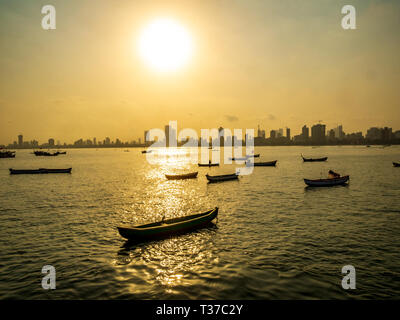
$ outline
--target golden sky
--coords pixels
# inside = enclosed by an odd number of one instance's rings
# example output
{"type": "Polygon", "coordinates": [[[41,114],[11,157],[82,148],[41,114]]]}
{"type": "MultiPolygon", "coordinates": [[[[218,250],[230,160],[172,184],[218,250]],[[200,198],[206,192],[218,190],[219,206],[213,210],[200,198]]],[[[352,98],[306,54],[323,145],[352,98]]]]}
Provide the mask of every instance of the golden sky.
{"type": "Polygon", "coordinates": [[[57,11],[57,29],[44,31],[41,27],[41,9],[45,1],[0,0],[0,144],[9,144],[22,132],[25,140],[36,139],[43,143],[49,138],[69,142],[84,138],[133,140],[143,136],[143,131],[150,128],[162,128],[171,120],[177,120],[179,128],[212,128],[221,126],[229,128],[255,128],[259,125],[267,130],[290,127],[293,134],[298,134],[305,123],[309,126],[321,120],[330,128],[342,123],[345,132],[363,131],[372,126],[389,126],[396,130],[400,130],[400,62],[399,55],[400,1],[336,0],[281,1],[239,0],[154,1],[150,0],[87,1],[69,0],[51,1],[57,11]],[[173,72],[158,72],[148,67],[138,54],[138,38],[145,25],[156,18],[170,18],[186,28],[194,43],[193,55],[185,66],[173,72]],[[341,26],[341,7],[351,3],[357,9],[357,30],[344,30],[341,26]]]}

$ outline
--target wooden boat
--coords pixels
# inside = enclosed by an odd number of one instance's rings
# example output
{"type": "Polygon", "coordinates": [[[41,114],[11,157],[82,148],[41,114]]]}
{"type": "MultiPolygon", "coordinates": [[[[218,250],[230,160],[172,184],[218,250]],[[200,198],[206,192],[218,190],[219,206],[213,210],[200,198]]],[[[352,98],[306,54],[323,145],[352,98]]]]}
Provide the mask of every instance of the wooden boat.
{"type": "Polygon", "coordinates": [[[210,163],[206,164],[198,163],[198,166],[201,167],[206,167],[219,166],[219,163],[210,163]]]}
{"type": "Polygon", "coordinates": [[[234,161],[244,161],[248,159],[247,155],[246,157],[235,157],[237,158],[233,157],[230,157],[229,160],[234,161]]]}
{"type": "Polygon", "coordinates": [[[71,173],[72,169],[73,168],[61,169],[49,169],[45,168],[33,169],[15,169],[9,168],[10,174],[40,174],[59,173],[71,173]]]}
{"type": "Polygon", "coordinates": [[[152,150],[145,150],[141,151],[142,154],[151,153],[152,153],[152,150]]]}
{"type": "MultiPolygon", "coordinates": [[[[276,166],[277,160],[273,160],[275,161],[263,162],[255,162],[254,161],[253,166],[276,166]]],[[[246,162],[246,166],[249,166],[249,162],[246,162]]]]}
{"type": "Polygon", "coordinates": [[[15,151],[0,151],[0,158],[15,158],[15,151]]]}
{"type": "Polygon", "coordinates": [[[301,155],[302,158],[304,162],[322,162],[327,160],[328,158],[329,157],[317,158],[305,158],[301,155]]]}
{"type": "Polygon", "coordinates": [[[234,174],[220,175],[215,176],[211,176],[207,174],[206,173],[206,178],[207,178],[209,182],[219,182],[231,180],[237,180],[239,176],[234,173],[234,174]]]}
{"type": "Polygon", "coordinates": [[[165,174],[166,178],[169,180],[174,180],[187,179],[196,178],[198,174],[198,172],[194,172],[190,173],[184,174],[173,175],[169,175],[165,174]]]}
{"type": "Polygon", "coordinates": [[[400,167],[400,163],[393,162],[393,166],[396,167],[400,167]]]}
{"type": "Polygon", "coordinates": [[[121,236],[130,240],[149,240],[151,239],[168,237],[173,235],[190,231],[204,227],[211,223],[218,215],[218,207],[203,213],[170,219],[154,223],[129,227],[121,226],[117,228],[121,236]]]}
{"type": "Polygon", "coordinates": [[[308,179],[304,179],[304,181],[308,186],[317,187],[326,187],[340,185],[346,184],[346,183],[349,179],[349,175],[346,176],[338,177],[339,178],[323,179],[312,180],[308,179]]]}
{"type": "Polygon", "coordinates": [[[62,154],[58,152],[52,153],[44,151],[34,151],[35,156],[58,156],[60,154],[62,154]]]}

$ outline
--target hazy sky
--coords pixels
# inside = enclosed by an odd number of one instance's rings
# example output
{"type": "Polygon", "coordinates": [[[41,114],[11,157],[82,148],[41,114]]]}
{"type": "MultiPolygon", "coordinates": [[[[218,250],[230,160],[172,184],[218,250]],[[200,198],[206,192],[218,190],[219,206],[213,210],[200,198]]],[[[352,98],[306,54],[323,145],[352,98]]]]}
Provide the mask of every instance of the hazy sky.
{"type": "Polygon", "coordinates": [[[0,144],[7,144],[15,140],[18,134],[23,133],[25,140],[36,139],[43,143],[50,137],[63,142],[96,137],[100,140],[107,136],[124,140],[143,139],[143,130],[151,128],[162,128],[171,120],[177,120],[180,128],[189,127],[197,130],[222,126],[229,128],[256,128],[258,124],[267,130],[290,127],[293,134],[298,134],[304,124],[311,125],[321,120],[330,128],[343,123],[345,132],[364,131],[371,126],[390,126],[396,130],[400,130],[400,50],[400,1],[338,0],[277,1],[259,0],[198,0],[194,1],[112,0],[0,0],[0,144]],[[174,19],[187,28],[195,44],[194,54],[187,66],[175,72],[162,74],[148,68],[139,57],[137,47],[138,34],[146,24],[159,16],[174,19]],[[57,11],[57,29],[46,31],[41,28],[41,7],[47,4],[53,4],[57,11]],[[346,4],[354,5],[357,11],[357,30],[344,30],[341,26],[341,7],[346,4]]]}

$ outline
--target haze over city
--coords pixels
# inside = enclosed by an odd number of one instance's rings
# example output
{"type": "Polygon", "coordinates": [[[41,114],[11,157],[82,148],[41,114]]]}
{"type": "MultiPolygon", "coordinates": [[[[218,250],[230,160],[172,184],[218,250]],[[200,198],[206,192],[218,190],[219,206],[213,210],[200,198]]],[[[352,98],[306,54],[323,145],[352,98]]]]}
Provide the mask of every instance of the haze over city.
{"type": "Polygon", "coordinates": [[[364,132],[373,126],[400,128],[400,116],[398,83],[400,79],[399,43],[397,31],[400,26],[400,3],[396,1],[351,1],[357,10],[357,30],[343,30],[341,26],[341,8],[347,1],[308,1],[302,4],[291,1],[118,1],[118,6],[114,2],[99,0],[94,6],[91,2],[52,1],[57,11],[57,30],[42,30],[40,6],[34,2],[0,1],[0,30],[0,144],[6,145],[15,140],[18,134],[45,142],[51,137],[71,143],[83,137],[117,137],[124,141],[138,140],[148,128],[161,128],[171,120],[177,120],[181,128],[188,127],[198,131],[202,128],[255,128],[260,124],[268,132],[274,129],[291,127],[293,136],[301,133],[302,126],[322,122],[330,129],[342,124],[347,132],[364,132]],[[147,52],[152,34],[143,40],[143,34],[152,29],[152,21],[163,23],[165,17],[174,23],[167,25],[173,30],[178,30],[177,45],[171,56],[179,54],[185,63],[180,66],[171,61],[166,65],[147,52]]]}

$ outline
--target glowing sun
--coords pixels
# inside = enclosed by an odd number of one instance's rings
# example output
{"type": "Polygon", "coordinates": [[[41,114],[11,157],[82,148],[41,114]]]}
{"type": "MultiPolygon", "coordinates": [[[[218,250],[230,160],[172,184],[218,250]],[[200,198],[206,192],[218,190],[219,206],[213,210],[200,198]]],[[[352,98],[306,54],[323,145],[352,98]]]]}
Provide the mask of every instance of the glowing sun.
{"type": "Polygon", "coordinates": [[[187,64],[193,53],[193,45],[191,36],[185,28],[173,20],[169,19],[157,19],[148,24],[142,31],[139,38],[139,53],[142,59],[151,67],[159,71],[173,71],[181,68],[187,64]]]}

